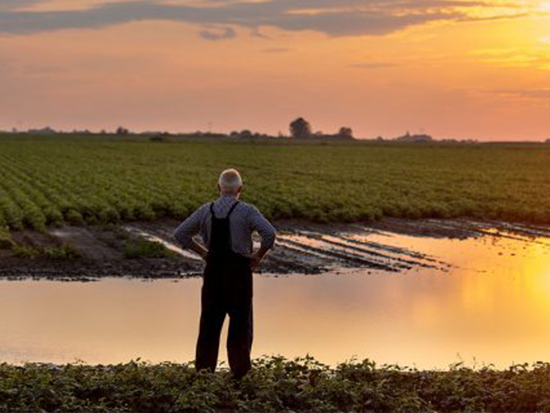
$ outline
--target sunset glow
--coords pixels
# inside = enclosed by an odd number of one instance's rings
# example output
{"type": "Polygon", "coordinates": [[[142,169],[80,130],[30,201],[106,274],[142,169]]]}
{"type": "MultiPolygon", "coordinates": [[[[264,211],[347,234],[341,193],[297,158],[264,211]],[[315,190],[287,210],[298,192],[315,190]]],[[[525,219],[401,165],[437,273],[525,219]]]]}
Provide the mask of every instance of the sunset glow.
{"type": "Polygon", "coordinates": [[[121,124],[133,130],[191,131],[208,129],[225,132],[248,129],[275,134],[287,131],[290,120],[303,115],[318,130],[333,132],[341,126],[352,126],[357,137],[396,136],[408,131],[429,133],[439,138],[473,138],[483,140],[538,140],[550,138],[550,1],[387,0],[272,0],[268,1],[158,0],[7,0],[0,4],[0,129],[43,127],[47,125],[61,129],[114,129],[121,124]]]}

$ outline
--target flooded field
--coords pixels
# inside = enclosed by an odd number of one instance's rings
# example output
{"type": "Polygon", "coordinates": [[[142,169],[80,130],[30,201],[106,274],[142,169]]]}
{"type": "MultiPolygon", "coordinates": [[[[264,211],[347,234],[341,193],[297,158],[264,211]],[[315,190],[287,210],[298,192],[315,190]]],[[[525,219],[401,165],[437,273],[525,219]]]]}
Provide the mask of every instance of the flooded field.
{"type": "MultiPolygon", "coordinates": [[[[451,363],[463,361],[470,365],[488,363],[501,367],[517,362],[550,361],[550,239],[545,228],[472,226],[458,230],[427,223],[421,236],[412,235],[405,224],[392,223],[391,231],[384,227],[338,233],[312,233],[311,229],[284,234],[280,240],[281,249],[270,259],[275,260],[293,251],[295,257],[308,257],[308,263],[324,263],[324,273],[316,275],[260,275],[255,278],[255,338],[253,355],[280,354],[289,357],[309,354],[326,363],[334,363],[354,357],[373,359],[379,363],[396,363],[423,368],[445,368],[451,363]]],[[[8,362],[35,361],[61,363],[82,360],[92,364],[123,362],[140,357],[151,362],[192,360],[198,325],[200,278],[149,280],[130,278],[107,278],[92,282],[64,282],[45,280],[0,281],[0,360],[8,362]]]]}

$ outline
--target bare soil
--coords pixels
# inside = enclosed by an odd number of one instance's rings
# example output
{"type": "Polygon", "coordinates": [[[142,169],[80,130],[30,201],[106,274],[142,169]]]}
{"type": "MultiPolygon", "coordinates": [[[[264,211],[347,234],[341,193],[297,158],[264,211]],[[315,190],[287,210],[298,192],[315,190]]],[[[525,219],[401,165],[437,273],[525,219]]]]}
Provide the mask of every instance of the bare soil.
{"type": "MultiPolygon", "coordinates": [[[[331,224],[317,224],[301,221],[276,221],[279,234],[276,247],[265,260],[259,272],[282,274],[316,274],[343,268],[358,268],[395,273],[411,269],[434,268],[445,270],[448,266],[434,258],[414,250],[414,242],[407,248],[393,246],[389,236],[387,243],[372,235],[379,234],[402,235],[421,237],[467,239],[484,236],[530,239],[534,242],[541,237],[550,238],[550,227],[524,225],[493,221],[476,221],[464,219],[446,220],[429,219],[425,220],[386,219],[375,223],[331,224]]],[[[51,229],[45,233],[27,230],[12,233],[12,238],[17,244],[42,249],[67,245],[79,253],[80,258],[66,259],[22,258],[11,249],[0,249],[0,278],[46,278],[82,281],[105,277],[176,278],[198,276],[202,273],[203,262],[191,253],[180,249],[172,238],[172,232],[179,225],[177,221],[168,219],[152,222],[134,222],[110,228],[65,226],[51,229]],[[173,253],[171,257],[154,259],[150,258],[127,259],[123,252],[126,241],[143,239],[164,244],[173,253]]]]}

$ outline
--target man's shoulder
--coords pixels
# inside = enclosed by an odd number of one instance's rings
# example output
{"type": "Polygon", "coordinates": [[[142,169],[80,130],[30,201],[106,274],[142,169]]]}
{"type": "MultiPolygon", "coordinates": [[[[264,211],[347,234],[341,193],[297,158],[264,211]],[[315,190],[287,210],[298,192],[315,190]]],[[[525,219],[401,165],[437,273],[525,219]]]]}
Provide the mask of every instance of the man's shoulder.
{"type": "Polygon", "coordinates": [[[210,210],[210,205],[211,207],[212,202],[206,202],[198,208],[196,209],[196,213],[203,215],[210,210]]]}
{"type": "Polygon", "coordinates": [[[254,205],[243,201],[239,201],[239,208],[246,211],[255,212],[260,210],[254,205]]]}
{"type": "Polygon", "coordinates": [[[238,207],[243,209],[240,209],[240,213],[244,215],[249,219],[253,219],[254,220],[265,216],[262,213],[259,209],[259,208],[252,204],[241,201],[240,202],[238,207]]]}

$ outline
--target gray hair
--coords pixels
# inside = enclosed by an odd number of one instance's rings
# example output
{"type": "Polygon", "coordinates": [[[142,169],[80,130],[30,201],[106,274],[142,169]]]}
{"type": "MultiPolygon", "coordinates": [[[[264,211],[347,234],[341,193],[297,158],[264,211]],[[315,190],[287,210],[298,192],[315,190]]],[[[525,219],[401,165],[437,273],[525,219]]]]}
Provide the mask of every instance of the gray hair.
{"type": "Polygon", "coordinates": [[[236,192],[243,184],[240,174],[237,170],[233,169],[229,169],[223,171],[220,175],[218,182],[221,192],[236,192]]]}

